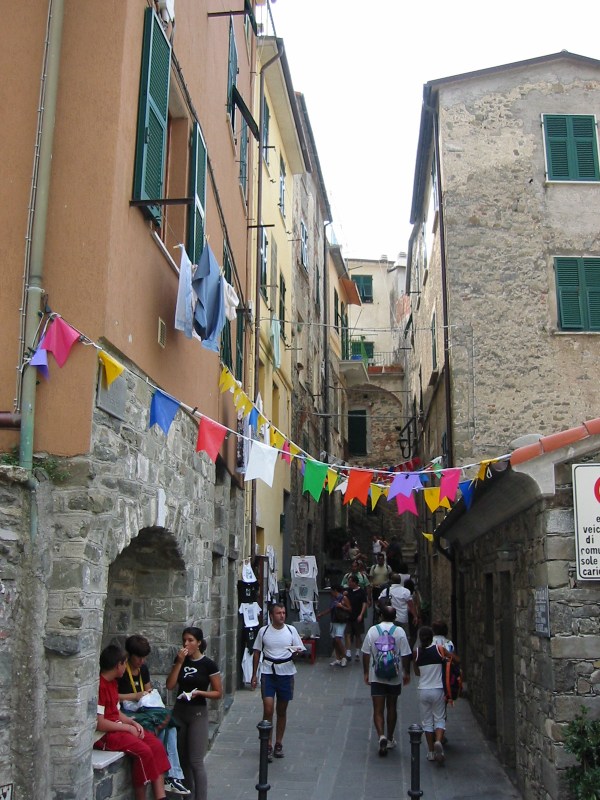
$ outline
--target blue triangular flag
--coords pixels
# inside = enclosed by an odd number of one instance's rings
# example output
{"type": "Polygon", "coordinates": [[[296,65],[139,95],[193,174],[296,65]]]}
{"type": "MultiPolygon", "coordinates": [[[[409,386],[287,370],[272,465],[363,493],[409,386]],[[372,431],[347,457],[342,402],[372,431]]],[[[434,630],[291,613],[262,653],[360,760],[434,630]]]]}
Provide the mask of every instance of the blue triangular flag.
{"type": "Polygon", "coordinates": [[[249,424],[256,433],[258,424],[258,418],[259,414],[257,408],[253,407],[249,415],[248,420],[249,424]]]}
{"type": "Polygon", "coordinates": [[[470,509],[472,503],[474,490],[475,486],[475,481],[466,480],[459,483],[459,489],[460,489],[467,509],[470,509]]]}
{"type": "Polygon", "coordinates": [[[149,426],[151,429],[153,425],[158,424],[161,429],[167,434],[180,404],[177,400],[157,389],[152,399],[150,413],[150,419],[149,426]]]}

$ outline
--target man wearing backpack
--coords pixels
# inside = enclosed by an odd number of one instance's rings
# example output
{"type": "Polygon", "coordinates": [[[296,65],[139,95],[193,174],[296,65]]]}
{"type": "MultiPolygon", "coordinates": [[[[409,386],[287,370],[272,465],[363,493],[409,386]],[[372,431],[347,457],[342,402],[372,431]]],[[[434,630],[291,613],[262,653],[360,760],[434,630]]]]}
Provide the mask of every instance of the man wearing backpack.
{"type": "Polygon", "coordinates": [[[397,719],[397,702],[403,686],[410,682],[410,670],[411,650],[404,630],[395,624],[395,608],[384,605],[381,609],[382,621],[377,625],[372,626],[367,633],[362,646],[364,678],[366,684],[370,685],[373,708],[373,720],[378,738],[378,755],[385,758],[388,750],[396,746],[394,735],[397,719]]]}

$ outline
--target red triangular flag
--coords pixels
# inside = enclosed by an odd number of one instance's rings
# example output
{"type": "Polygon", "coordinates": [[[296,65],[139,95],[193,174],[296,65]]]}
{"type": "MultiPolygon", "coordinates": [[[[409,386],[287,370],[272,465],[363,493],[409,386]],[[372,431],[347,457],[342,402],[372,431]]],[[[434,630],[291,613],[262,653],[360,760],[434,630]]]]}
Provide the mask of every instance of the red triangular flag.
{"type": "Polygon", "coordinates": [[[348,484],[344,498],[344,504],[346,504],[356,497],[363,505],[366,505],[368,497],[371,481],[373,477],[373,471],[369,471],[353,469],[349,474],[348,484]]]}
{"type": "Polygon", "coordinates": [[[227,433],[227,429],[218,423],[206,417],[202,417],[200,422],[196,447],[197,452],[204,450],[208,455],[211,460],[215,463],[220,449],[227,433]]]}

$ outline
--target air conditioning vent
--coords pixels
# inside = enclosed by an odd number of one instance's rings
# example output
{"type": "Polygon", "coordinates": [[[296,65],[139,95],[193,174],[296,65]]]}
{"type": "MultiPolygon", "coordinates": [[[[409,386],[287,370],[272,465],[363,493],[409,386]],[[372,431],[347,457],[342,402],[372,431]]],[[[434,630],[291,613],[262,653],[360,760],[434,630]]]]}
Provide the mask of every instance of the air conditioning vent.
{"type": "Polygon", "coordinates": [[[166,339],[167,335],[166,324],[164,320],[158,317],[158,343],[161,348],[165,348],[166,344],[166,339]]]}

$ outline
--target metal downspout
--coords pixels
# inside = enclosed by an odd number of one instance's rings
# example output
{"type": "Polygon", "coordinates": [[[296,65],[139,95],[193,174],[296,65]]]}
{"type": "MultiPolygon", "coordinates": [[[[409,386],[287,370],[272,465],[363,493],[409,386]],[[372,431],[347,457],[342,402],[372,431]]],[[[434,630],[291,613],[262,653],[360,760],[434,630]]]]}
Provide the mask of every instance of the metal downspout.
{"type": "MultiPolygon", "coordinates": [[[[24,344],[26,348],[32,347],[38,330],[43,292],[43,275],[53,144],[64,10],[64,0],[50,0],[49,11],[50,17],[48,39],[47,70],[42,80],[46,82],[44,94],[45,98],[42,121],[38,174],[38,184],[36,189],[30,259],[29,279],[26,289],[25,326],[24,344]]],[[[20,465],[31,474],[33,463],[34,424],[37,374],[35,368],[28,367],[24,371],[21,393],[20,465]]]]}
{"type": "MultiPolygon", "coordinates": [[[[329,464],[330,428],[330,421],[329,412],[330,408],[329,397],[330,387],[329,336],[329,282],[327,256],[328,252],[327,227],[331,224],[331,220],[325,222],[323,226],[324,241],[323,246],[323,279],[324,283],[323,290],[324,298],[323,321],[323,355],[324,359],[323,390],[324,449],[326,453],[325,461],[329,464]]],[[[329,524],[329,503],[330,493],[325,491],[323,501],[323,514],[322,519],[323,527],[320,545],[320,553],[322,557],[329,524]]]]}
{"type": "MultiPolygon", "coordinates": [[[[260,270],[262,231],[262,205],[263,171],[262,165],[263,153],[264,103],[264,71],[283,56],[284,48],[283,40],[277,38],[277,53],[261,67],[259,82],[259,132],[257,176],[256,241],[255,307],[254,312],[255,319],[254,342],[254,402],[257,398],[259,386],[260,348],[260,314],[261,292],[261,274],[260,270]]],[[[252,482],[251,499],[251,558],[255,557],[256,544],[257,540],[256,529],[257,490],[255,478],[252,482]]]]}

